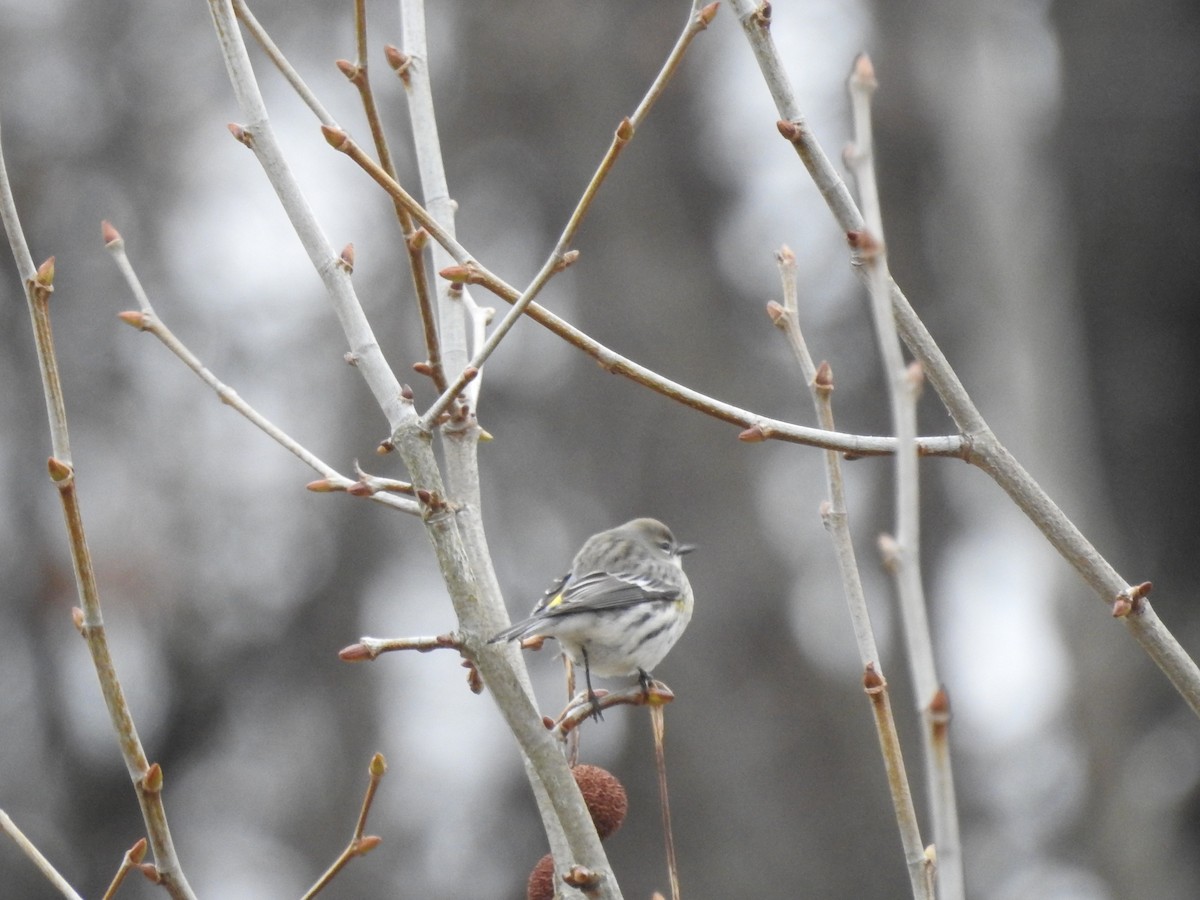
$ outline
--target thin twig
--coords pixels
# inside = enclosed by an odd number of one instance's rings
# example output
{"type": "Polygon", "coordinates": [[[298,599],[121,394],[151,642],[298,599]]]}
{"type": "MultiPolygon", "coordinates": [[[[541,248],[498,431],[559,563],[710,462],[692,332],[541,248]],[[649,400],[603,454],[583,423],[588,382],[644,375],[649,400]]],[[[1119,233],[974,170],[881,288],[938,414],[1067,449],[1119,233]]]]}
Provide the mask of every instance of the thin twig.
{"type": "Polygon", "coordinates": [[[465,648],[460,637],[452,632],[440,635],[389,639],[364,636],[357,642],[346,647],[339,651],[339,657],[346,661],[354,662],[374,660],[382,653],[411,650],[424,653],[439,649],[453,649],[460,652],[465,648]]]}
{"type": "MultiPolygon", "coordinates": [[[[434,105],[429,58],[424,0],[400,0],[403,54],[403,64],[394,53],[387,53],[389,62],[400,78],[406,93],[412,139],[424,201],[429,211],[448,235],[455,236],[457,206],[449,192],[434,105]]],[[[440,343],[440,370],[459,372],[465,369],[473,346],[478,347],[483,328],[479,307],[470,301],[469,292],[458,292],[450,285],[438,284],[436,327],[440,343]]],[[[439,271],[451,262],[440,241],[430,248],[433,271],[439,271]]],[[[471,409],[477,409],[481,383],[477,380],[466,388],[464,400],[471,409]]],[[[421,310],[430,327],[434,324],[433,309],[421,310]]],[[[439,391],[445,391],[447,380],[443,374],[442,380],[434,382],[439,391]]]]}
{"type": "Polygon", "coordinates": [[[382,753],[375,753],[369,765],[369,782],[363,800],[352,838],[346,847],[326,871],[303,896],[303,900],[309,900],[323,890],[352,859],[365,855],[381,843],[381,838],[373,835],[364,835],[366,821],[380,782],[387,769],[386,761],[382,753]]]}
{"type": "MultiPolygon", "coordinates": [[[[887,695],[876,643],[851,538],[840,457],[827,450],[825,456],[829,500],[822,504],[822,519],[831,537],[860,657],[870,679],[866,686],[872,706],[895,814],[915,896],[923,896],[927,881],[926,864],[917,818],[890,703],[887,695]]],[[[768,304],[768,313],[773,322],[786,335],[809,387],[818,418],[824,428],[834,428],[832,401],[834,382],[832,370],[827,361],[815,366],[800,328],[794,254],[784,246],[777,255],[783,285],[784,305],[768,304]]]]}
{"type": "Polygon", "coordinates": [[[889,569],[896,583],[911,675],[923,720],[922,739],[935,845],[938,857],[937,880],[939,895],[946,900],[961,900],[966,893],[956,807],[942,804],[955,798],[949,755],[935,753],[930,711],[940,684],[936,668],[926,600],[920,570],[920,516],[918,455],[910,449],[916,433],[917,403],[923,378],[919,363],[906,367],[894,317],[881,208],[878,193],[871,122],[871,102],[877,83],[869,58],[863,53],[856,60],[848,81],[855,142],[847,155],[858,187],[866,228],[855,240],[866,272],[875,331],[887,382],[894,430],[901,450],[895,455],[896,535],[888,553],[889,569]]]}
{"type": "Polygon", "coordinates": [[[719,4],[712,3],[692,15],[657,76],[632,115],[618,125],[610,145],[576,205],[552,251],[535,277],[513,302],[510,309],[481,346],[477,346],[473,357],[460,374],[423,416],[423,421],[428,428],[450,405],[476,376],[492,353],[553,276],[573,263],[579,254],[569,249],[600,188],[625,146],[630,142],[675,73],[693,39],[711,23],[719,4]]]}
{"type": "Polygon", "coordinates": [[[56,360],[45,356],[47,336],[38,335],[39,320],[34,310],[33,293],[35,289],[47,291],[52,290],[54,260],[53,256],[39,267],[35,267],[19,218],[1,147],[0,148],[0,220],[3,224],[18,271],[23,283],[36,339],[35,344],[42,379],[53,455],[69,463],[71,459],[65,409],[56,360]]]}
{"type": "MultiPolygon", "coordinates": [[[[402,231],[426,346],[427,359],[420,370],[429,375],[437,391],[446,390],[446,378],[442,362],[438,329],[429,292],[429,281],[424,252],[426,242],[406,209],[397,201],[393,206],[402,231]]],[[[394,178],[398,177],[368,75],[366,14],[365,0],[355,0],[356,62],[347,70],[339,60],[339,66],[358,90],[380,165],[394,178]]]]}
{"type": "MultiPolygon", "coordinates": [[[[25,279],[25,290],[31,316],[43,388],[47,403],[52,450],[47,469],[62,503],[78,594],[82,607],[76,622],[87,644],[125,765],[134,787],[154,855],[157,878],[174,898],[195,898],[182,870],[171,838],[161,794],[162,775],[157,763],[150,766],[139,738],[112,659],[105,632],[98,587],[86,538],[69,446],[69,432],[49,314],[49,300],[53,290],[54,266],[52,257],[25,279]]],[[[25,272],[32,266],[0,152],[0,205],[18,267],[25,272]]]]}
{"type": "Polygon", "coordinates": [[[681,900],[680,882],[673,833],[670,809],[665,756],[665,720],[664,709],[661,704],[653,704],[650,709],[656,765],[660,796],[660,804],[664,833],[665,850],[672,900],[681,900]]]}
{"type": "Polygon", "coordinates": [[[313,112],[322,123],[331,125],[335,124],[335,120],[302,78],[251,11],[244,0],[232,0],[235,14],[271,61],[293,88],[299,97],[313,112]]]}
{"type": "MultiPolygon", "coordinates": [[[[8,835],[46,878],[63,896],[75,900],[84,900],[41,853],[13,821],[4,810],[0,808],[0,832],[8,835]]],[[[0,180],[4,180],[2,170],[0,170],[0,180]]]]}
{"type": "Polygon", "coordinates": [[[909,874],[914,900],[933,900],[935,895],[933,886],[934,868],[931,858],[923,848],[893,715],[886,681],[873,664],[868,664],[864,671],[863,685],[872,705],[896,815],[909,874]]]}
{"type": "MultiPolygon", "coordinates": [[[[850,532],[841,460],[839,454],[831,450],[825,450],[825,467],[829,500],[822,508],[822,518],[833,544],[852,625],[862,665],[881,664],[850,532]]],[[[781,276],[784,300],[783,306],[768,304],[768,314],[775,325],[783,331],[793,351],[805,382],[809,388],[817,418],[822,428],[832,431],[835,427],[832,399],[834,380],[832,369],[827,362],[816,365],[809,351],[800,325],[797,292],[795,257],[791,250],[785,246],[776,254],[781,276]]]]}
{"type": "Polygon", "coordinates": [[[242,140],[253,150],[314,267],[321,278],[360,372],[391,428],[396,429],[403,416],[416,414],[402,400],[401,385],[386,361],[356,294],[347,268],[324,234],[285,159],[269,119],[230,0],[209,0],[210,13],[235,97],[246,121],[237,128],[242,140]]]}
{"type": "MultiPolygon", "coordinates": [[[[671,380],[615,352],[535,302],[530,302],[525,311],[526,315],[600,363],[606,371],[623,376],[668,398],[713,417],[742,427],[741,439],[750,442],[772,439],[835,450],[855,457],[889,455],[894,451],[896,439],[827,432],[766,417],[720,401],[671,380]]],[[[435,241],[456,260],[457,265],[440,271],[441,276],[457,284],[480,284],[508,303],[517,303],[522,293],[485,268],[400,185],[393,179],[342,130],[323,127],[326,139],[333,147],[351,158],[391,196],[404,204],[435,241]]],[[[919,438],[918,444],[920,455],[962,457],[970,448],[966,439],[958,435],[919,438]]]]}
{"type": "Polygon", "coordinates": [[[652,681],[645,690],[640,684],[616,691],[596,690],[590,694],[586,692],[576,695],[556,720],[547,719],[547,724],[561,740],[587,721],[593,720],[596,709],[605,710],[618,706],[660,706],[673,701],[675,695],[668,686],[658,681],[652,681]]]}
{"type": "MultiPolygon", "coordinates": [[[[402,229],[427,345],[429,373],[439,391],[445,388],[445,377],[440,364],[436,326],[433,322],[428,294],[428,280],[422,251],[424,242],[407,211],[396,203],[396,210],[402,229]]],[[[323,125],[336,127],[337,123],[253,14],[244,0],[233,0],[235,13],[270,60],[323,125]]],[[[394,175],[395,171],[367,76],[365,10],[362,0],[355,0],[357,63],[339,67],[358,88],[381,163],[387,171],[394,175]]]]}
{"type": "Polygon", "coordinates": [[[310,484],[310,491],[339,490],[366,497],[379,503],[410,514],[420,515],[420,507],[415,501],[395,496],[393,484],[373,485],[361,475],[357,480],[346,477],[330,466],[243,400],[238,393],[215,376],[166,325],[155,312],[126,252],[123,239],[111,223],[103,222],[105,246],[111,253],[139,306],[139,311],[124,312],[118,315],[126,324],[153,335],[214,391],[222,403],[232,408],[265,434],[305,464],[323,476],[323,482],[310,484]]]}
{"type": "Polygon", "coordinates": [[[131,871],[140,867],[144,858],[147,848],[147,842],[145,838],[140,838],[123,856],[122,861],[109,886],[101,900],[113,900],[125,879],[131,871]]]}

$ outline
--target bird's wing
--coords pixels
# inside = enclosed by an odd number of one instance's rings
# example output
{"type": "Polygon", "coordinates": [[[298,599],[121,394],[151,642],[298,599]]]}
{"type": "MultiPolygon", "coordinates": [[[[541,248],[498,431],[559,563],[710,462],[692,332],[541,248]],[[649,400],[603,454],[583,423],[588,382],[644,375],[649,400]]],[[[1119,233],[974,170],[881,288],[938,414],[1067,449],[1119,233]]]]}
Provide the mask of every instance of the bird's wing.
{"type": "Polygon", "coordinates": [[[529,617],[512,625],[489,639],[489,643],[511,640],[538,633],[538,626],[550,619],[557,619],[579,613],[632,606],[652,602],[674,601],[680,597],[679,589],[653,577],[594,572],[576,578],[568,574],[546,593],[529,617]]]}
{"type": "Polygon", "coordinates": [[[571,580],[562,591],[537,613],[538,617],[556,617],[580,612],[619,608],[648,602],[673,600],[679,598],[679,589],[652,577],[595,572],[571,580]]]}

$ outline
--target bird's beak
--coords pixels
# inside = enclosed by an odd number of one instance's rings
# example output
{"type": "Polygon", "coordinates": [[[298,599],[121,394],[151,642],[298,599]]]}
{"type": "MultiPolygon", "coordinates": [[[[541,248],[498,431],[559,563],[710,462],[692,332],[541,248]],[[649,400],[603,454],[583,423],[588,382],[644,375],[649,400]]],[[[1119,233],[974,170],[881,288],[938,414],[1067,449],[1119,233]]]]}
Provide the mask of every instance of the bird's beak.
{"type": "Polygon", "coordinates": [[[697,545],[687,544],[681,544],[676,547],[675,552],[677,556],[681,556],[691,552],[697,548],[697,545]]]}

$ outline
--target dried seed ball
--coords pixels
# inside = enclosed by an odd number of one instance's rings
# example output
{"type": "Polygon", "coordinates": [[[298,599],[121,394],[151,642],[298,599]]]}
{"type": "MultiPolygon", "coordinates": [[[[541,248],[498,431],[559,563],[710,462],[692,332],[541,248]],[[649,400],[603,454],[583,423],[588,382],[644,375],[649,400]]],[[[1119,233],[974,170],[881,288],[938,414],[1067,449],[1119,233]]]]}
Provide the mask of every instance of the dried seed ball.
{"type": "Polygon", "coordinates": [[[553,900],[555,892],[555,874],[553,858],[551,854],[547,854],[539,861],[530,874],[527,887],[527,900],[553,900]]]}
{"type": "Polygon", "coordinates": [[[628,802],[625,789],[616,777],[606,770],[596,766],[583,764],[575,766],[572,771],[595,825],[600,839],[604,839],[617,830],[623,822],[628,810],[628,802]]]}

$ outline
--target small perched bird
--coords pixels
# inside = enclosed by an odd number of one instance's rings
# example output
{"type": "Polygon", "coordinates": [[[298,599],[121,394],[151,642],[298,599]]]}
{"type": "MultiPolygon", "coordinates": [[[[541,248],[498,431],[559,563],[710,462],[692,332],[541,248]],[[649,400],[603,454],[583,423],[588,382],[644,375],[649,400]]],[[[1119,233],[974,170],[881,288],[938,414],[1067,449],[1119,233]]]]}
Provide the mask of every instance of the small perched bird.
{"type": "Polygon", "coordinates": [[[594,713],[599,719],[599,704],[592,688],[591,675],[610,677],[637,675],[644,690],[648,690],[652,669],[665,657],[687,627],[693,612],[693,591],[682,569],[682,556],[695,547],[678,543],[666,525],[652,518],[639,518],[590,537],[575,556],[570,571],[549,589],[529,617],[494,635],[488,643],[514,640],[536,635],[555,638],[576,665],[582,666],[594,713]]]}

